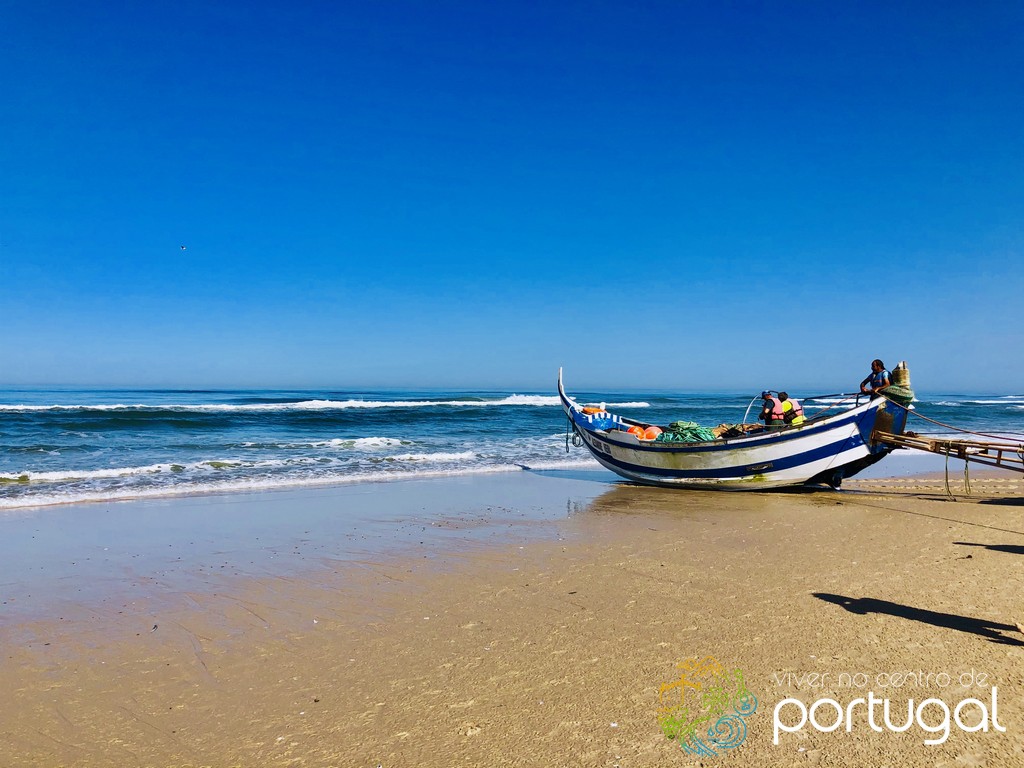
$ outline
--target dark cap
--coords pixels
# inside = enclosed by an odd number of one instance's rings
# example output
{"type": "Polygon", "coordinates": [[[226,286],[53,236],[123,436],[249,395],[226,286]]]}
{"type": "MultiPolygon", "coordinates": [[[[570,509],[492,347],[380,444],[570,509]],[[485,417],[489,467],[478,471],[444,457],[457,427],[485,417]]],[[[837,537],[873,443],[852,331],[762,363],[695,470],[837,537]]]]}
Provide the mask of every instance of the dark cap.
{"type": "Polygon", "coordinates": [[[770,398],[772,397],[771,392],[766,390],[761,393],[761,397],[764,398],[770,398]]]}

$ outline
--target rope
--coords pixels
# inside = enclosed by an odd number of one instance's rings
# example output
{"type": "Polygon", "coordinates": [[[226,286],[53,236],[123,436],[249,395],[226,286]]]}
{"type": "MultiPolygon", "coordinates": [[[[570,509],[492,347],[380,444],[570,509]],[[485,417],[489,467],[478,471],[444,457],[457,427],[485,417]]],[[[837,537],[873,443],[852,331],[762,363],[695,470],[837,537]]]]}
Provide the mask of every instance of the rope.
{"type": "Polygon", "coordinates": [[[840,397],[844,399],[838,401],[819,410],[807,419],[816,418],[851,401],[855,401],[862,395],[847,393],[837,393],[833,394],[801,398],[804,404],[810,403],[827,398],[840,397]]]}
{"type": "Polygon", "coordinates": [[[570,415],[566,413],[566,453],[570,453],[570,433],[571,435],[571,443],[574,447],[578,448],[583,446],[583,440],[577,428],[570,415]]]}
{"type": "MultiPolygon", "coordinates": [[[[954,432],[968,435],[984,437],[1002,441],[1013,441],[1009,437],[1002,435],[978,432],[952,426],[905,408],[910,415],[954,432]]],[[[949,484],[949,461],[950,453],[949,449],[951,441],[946,440],[947,449],[944,453],[945,457],[945,488],[947,495],[952,498],[952,493],[949,484]]],[[[970,459],[964,458],[964,493],[969,496],[972,492],[969,473],[970,459]]],[[[1021,443],[1015,451],[1024,463],[1024,443],[1021,443]]]]}
{"type": "Polygon", "coordinates": [[[945,471],[944,480],[945,490],[948,497],[952,499],[953,497],[949,484],[949,454],[947,451],[945,454],[945,471]]]}
{"type": "MultiPolygon", "coordinates": [[[[1012,440],[1005,435],[1001,435],[977,432],[956,427],[925,416],[915,411],[908,411],[909,415],[915,416],[915,417],[936,425],[952,431],[964,434],[981,436],[1003,441],[1012,440]]],[[[1024,451],[1024,444],[1022,447],[1018,452],[1024,451]]]]}

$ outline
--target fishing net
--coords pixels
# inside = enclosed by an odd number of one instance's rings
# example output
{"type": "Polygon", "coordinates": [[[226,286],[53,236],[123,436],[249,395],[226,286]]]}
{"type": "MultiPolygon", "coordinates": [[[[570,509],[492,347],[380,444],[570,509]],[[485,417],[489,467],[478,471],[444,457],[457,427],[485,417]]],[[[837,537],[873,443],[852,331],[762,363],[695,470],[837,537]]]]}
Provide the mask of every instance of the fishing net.
{"type": "Polygon", "coordinates": [[[666,430],[656,437],[656,441],[660,442],[675,443],[681,442],[686,443],[714,441],[717,437],[713,430],[699,425],[695,422],[685,421],[677,421],[671,423],[666,430]]]}
{"type": "Polygon", "coordinates": [[[893,384],[883,389],[882,394],[887,398],[903,406],[908,406],[914,401],[914,392],[911,388],[893,384]]]}

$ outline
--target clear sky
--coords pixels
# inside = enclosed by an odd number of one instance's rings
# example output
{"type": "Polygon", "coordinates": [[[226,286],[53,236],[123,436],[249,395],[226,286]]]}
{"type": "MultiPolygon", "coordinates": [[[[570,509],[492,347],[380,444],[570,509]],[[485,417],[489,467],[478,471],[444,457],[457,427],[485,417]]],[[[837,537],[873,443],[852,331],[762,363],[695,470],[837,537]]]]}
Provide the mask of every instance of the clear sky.
{"type": "Polygon", "coordinates": [[[870,359],[909,360],[919,390],[1024,393],[1024,4],[1008,2],[749,3],[745,2],[215,2],[10,0],[0,13],[0,314],[5,341],[0,384],[289,387],[441,386],[514,390],[550,388],[561,364],[571,388],[741,389],[852,386],[867,374],[870,359]]]}

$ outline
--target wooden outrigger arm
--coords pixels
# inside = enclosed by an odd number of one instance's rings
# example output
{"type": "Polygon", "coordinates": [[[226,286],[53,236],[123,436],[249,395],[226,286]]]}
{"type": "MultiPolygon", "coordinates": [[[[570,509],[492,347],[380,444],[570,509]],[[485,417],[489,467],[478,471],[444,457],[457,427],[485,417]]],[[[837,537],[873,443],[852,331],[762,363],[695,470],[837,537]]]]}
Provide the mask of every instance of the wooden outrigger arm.
{"type": "Polygon", "coordinates": [[[881,431],[873,431],[872,436],[873,441],[897,447],[911,448],[998,468],[1024,473],[1024,444],[1020,443],[955,439],[941,439],[920,436],[913,433],[897,434],[881,431]]]}

